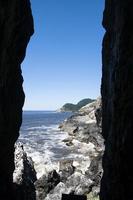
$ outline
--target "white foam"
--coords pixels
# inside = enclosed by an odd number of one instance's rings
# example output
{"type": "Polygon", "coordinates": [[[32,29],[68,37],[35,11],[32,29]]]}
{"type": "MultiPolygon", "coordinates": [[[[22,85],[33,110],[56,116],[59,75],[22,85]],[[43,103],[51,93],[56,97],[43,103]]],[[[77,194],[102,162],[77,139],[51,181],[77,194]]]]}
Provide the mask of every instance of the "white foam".
{"type": "Polygon", "coordinates": [[[53,157],[53,153],[51,151],[47,150],[44,151],[44,153],[39,153],[41,152],[36,151],[32,148],[29,145],[29,147],[25,145],[24,148],[27,153],[28,156],[31,157],[34,163],[35,169],[37,173],[37,178],[41,177],[43,174],[47,173],[49,167],[50,168],[52,169],[52,167],[50,167],[52,164],[51,158],[53,157]]]}
{"type": "Polygon", "coordinates": [[[50,126],[40,125],[42,126],[35,126],[27,128],[25,129],[28,130],[35,130],[35,129],[39,130],[42,129],[40,130],[50,128],[50,126]]]}
{"type": "Polygon", "coordinates": [[[42,126],[34,126],[26,129],[28,132],[28,134],[21,134],[20,139],[23,140],[24,138],[24,147],[28,155],[29,156],[33,159],[35,167],[35,169],[37,172],[37,178],[39,178],[44,174],[45,174],[54,169],[58,171],[59,169],[59,165],[58,161],[64,159],[70,159],[74,160],[74,165],[77,166],[77,169],[82,170],[83,174],[84,173],[89,165],[90,161],[88,157],[90,152],[94,151],[94,145],[91,143],[88,144],[79,142],[79,141],[74,139],[73,142],[74,145],[71,147],[67,147],[65,143],[61,141],[69,137],[67,132],[61,132],[58,127],[58,125],[54,125],[50,126],[40,125],[42,126]],[[64,155],[63,153],[64,150],[64,155]]]}

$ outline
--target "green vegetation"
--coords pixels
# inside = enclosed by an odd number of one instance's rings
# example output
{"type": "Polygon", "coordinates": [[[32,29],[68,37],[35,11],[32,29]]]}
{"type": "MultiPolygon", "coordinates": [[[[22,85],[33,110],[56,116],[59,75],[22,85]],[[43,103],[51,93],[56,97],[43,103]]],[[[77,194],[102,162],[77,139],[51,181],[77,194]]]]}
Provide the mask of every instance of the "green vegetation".
{"type": "Polygon", "coordinates": [[[67,103],[61,108],[61,111],[70,111],[75,112],[79,110],[84,106],[94,101],[93,99],[87,98],[85,99],[84,99],[78,102],[77,104],[67,103]]]}

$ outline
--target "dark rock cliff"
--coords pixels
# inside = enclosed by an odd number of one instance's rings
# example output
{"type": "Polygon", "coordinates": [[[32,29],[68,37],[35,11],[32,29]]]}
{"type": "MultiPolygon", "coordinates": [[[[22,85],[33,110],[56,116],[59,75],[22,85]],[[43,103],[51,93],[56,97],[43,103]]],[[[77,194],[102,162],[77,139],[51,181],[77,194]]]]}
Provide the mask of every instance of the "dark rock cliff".
{"type": "Polygon", "coordinates": [[[132,154],[133,150],[133,119],[132,115],[133,111],[133,0],[105,0],[105,8],[103,21],[103,25],[106,30],[106,33],[103,40],[103,66],[102,89],[103,119],[102,124],[106,147],[103,162],[104,175],[103,176],[101,186],[101,200],[129,200],[133,199],[133,158],[132,154]]]}
{"type": "Polygon", "coordinates": [[[3,200],[10,199],[14,199],[13,194],[12,177],[14,169],[14,144],[17,139],[19,135],[19,129],[21,124],[22,118],[22,108],[24,101],[24,93],[22,87],[23,79],[21,73],[21,69],[20,65],[23,60],[25,56],[25,51],[31,35],[33,34],[33,21],[30,6],[29,0],[11,0],[13,1],[5,0],[0,0],[0,199],[3,200]]]}

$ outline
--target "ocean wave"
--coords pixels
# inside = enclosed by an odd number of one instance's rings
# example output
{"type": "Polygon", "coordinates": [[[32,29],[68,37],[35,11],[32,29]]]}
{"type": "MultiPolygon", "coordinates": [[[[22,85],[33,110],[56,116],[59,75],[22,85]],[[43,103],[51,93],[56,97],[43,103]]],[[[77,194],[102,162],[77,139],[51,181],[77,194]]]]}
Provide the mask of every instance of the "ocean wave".
{"type": "Polygon", "coordinates": [[[66,159],[68,155],[72,152],[70,152],[70,148],[66,146],[64,142],[61,141],[68,137],[68,133],[64,132],[61,132],[58,127],[62,120],[64,120],[65,115],[60,113],[54,114],[45,115],[46,113],[28,112],[30,113],[24,115],[25,118],[22,125],[21,129],[21,133],[19,139],[24,145],[24,148],[27,153],[33,160],[35,164],[35,168],[37,172],[37,177],[39,177],[45,173],[45,172],[50,170],[53,169],[58,169],[58,164],[59,160],[66,159]]]}
{"type": "Polygon", "coordinates": [[[39,130],[52,130],[50,129],[55,130],[59,130],[58,125],[47,125],[49,126],[43,125],[39,125],[41,126],[34,126],[26,128],[25,130],[29,131],[32,130],[30,131],[39,130]]]}

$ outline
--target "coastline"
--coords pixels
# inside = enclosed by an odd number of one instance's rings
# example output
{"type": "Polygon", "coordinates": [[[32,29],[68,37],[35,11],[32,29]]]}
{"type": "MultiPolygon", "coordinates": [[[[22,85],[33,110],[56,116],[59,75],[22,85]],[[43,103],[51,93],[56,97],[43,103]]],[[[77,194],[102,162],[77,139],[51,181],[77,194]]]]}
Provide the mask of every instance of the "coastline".
{"type": "MultiPolygon", "coordinates": [[[[104,143],[103,139],[101,135],[101,122],[96,113],[101,108],[101,104],[99,98],[98,100],[84,107],[77,113],[75,113],[66,119],[58,127],[56,131],[58,130],[56,137],[57,137],[57,142],[55,139],[55,146],[59,141],[62,146],[62,150],[67,149],[69,152],[68,156],[61,157],[55,161],[52,161],[51,158],[53,155],[48,153],[47,146],[47,157],[44,156],[44,154],[40,154],[40,159],[38,153],[34,152],[36,160],[34,160],[34,165],[37,175],[37,181],[35,181],[35,186],[37,194],[37,200],[56,200],[54,199],[61,200],[62,193],[70,194],[73,190],[75,194],[84,194],[94,196],[98,198],[100,186],[100,181],[102,174],[102,166],[101,161],[104,149],[104,143]],[[64,134],[63,138],[60,137],[64,134]],[[45,190],[42,188],[46,187],[45,190]],[[48,185],[52,185],[52,187],[48,185]]],[[[48,134],[52,134],[52,128],[50,133],[48,134]]],[[[28,152],[27,156],[31,156],[28,152]]],[[[23,148],[27,151],[25,147],[23,148]]],[[[63,154],[63,150],[61,153],[63,154]]]]}

